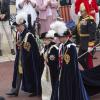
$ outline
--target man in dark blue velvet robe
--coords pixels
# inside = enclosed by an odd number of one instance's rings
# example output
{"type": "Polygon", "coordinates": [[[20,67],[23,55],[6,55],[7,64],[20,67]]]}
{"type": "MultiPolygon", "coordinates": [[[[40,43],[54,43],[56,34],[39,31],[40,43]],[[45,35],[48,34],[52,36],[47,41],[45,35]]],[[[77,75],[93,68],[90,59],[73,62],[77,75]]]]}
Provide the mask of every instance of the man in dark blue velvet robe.
{"type": "Polygon", "coordinates": [[[56,31],[56,32],[55,36],[59,38],[59,39],[62,44],[61,53],[62,51],[61,55],[62,53],[61,58],[62,56],[61,60],[63,60],[59,62],[61,62],[60,68],[61,66],[61,71],[59,77],[58,95],[58,100],[89,100],[89,98],[88,97],[85,89],[83,83],[80,72],[78,66],[77,53],[76,49],[75,44],[71,42],[69,38],[70,34],[70,32],[68,32],[68,30],[65,24],[66,23],[60,22],[54,22],[54,25],[50,25],[53,27],[50,27],[56,31]]]}
{"type": "MultiPolygon", "coordinates": [[[[50,72],[51,86],[52,89],[51,98],[50,100],[54,100],[53,97],[54,99],[53,95],[55,94],[55,90],[57,86],[58,79],[59,75],[59,70],[58,55],[58,47],[54,41],[53,38],[54,40],[54,35],[55,31],[51,30],[50,29],[47,33],[43,33],[41,36],[41,39],[43,39],[43,41],[45,45],[45,46],[42,51],[41,54],[42,59],[43,57],[45,64],[46,62],[47,67],[49,67],[50,72]]],[[[57,100],[56,98],[55,100],[57,100]]]]}
{"type": "Polygon", "coordinates": [[[70,5],[72,4],[71,0],[60,0],[60,2],[61,6],[70,5]]]}
{"type": "Polygon", "coordinates": [[[17,36],[16,52],[16,56],[14,66],[14,70],[12,86],[13,89],[12,89],[11,93],[6,94],[12,96],[18,96],[19,91],[21,83],[22,80],[22,90],[26,91],[24,92],[32,93],[31,97],[32,96],[41,96],[41,83],[40,66],[41,66],[40,55],[38,47],[34,37],[27,29],[25,25],[25,21],[23,17],[21,15],[17,15],[16,18],[16,22],[14,22],[15,27],[16,26],[18,37],[17,36]]]}

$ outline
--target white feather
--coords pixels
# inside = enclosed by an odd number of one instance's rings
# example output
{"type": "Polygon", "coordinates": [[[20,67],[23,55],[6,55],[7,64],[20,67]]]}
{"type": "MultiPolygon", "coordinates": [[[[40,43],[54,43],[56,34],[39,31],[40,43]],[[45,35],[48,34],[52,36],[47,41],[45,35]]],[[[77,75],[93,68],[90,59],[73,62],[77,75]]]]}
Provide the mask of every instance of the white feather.
{"type": "Polygon", "coordinates": [[[26,16],[25,13],[21,13],[17,15],[16,16],[16,23],[18,24],[22,24],[24,21],[26,16]]]}
{"type": "Polygon", "coordinates": [[[61,36],[63,36],[63,34],[66,30],[67,31],[68,28],[67,28],[65,23],[62,21],[56,21],[54,22],[50,25],[50,28],[55,31],[57,32],[55,33],[57,33],[61,36]]]}
{"type": "Polygon", "coordinates": [[[49,37],[54,38],[54,34],[57,33],[53,30],[49,30],[47,34],[46,35],[47,38],[51,38],[49,37]]]}

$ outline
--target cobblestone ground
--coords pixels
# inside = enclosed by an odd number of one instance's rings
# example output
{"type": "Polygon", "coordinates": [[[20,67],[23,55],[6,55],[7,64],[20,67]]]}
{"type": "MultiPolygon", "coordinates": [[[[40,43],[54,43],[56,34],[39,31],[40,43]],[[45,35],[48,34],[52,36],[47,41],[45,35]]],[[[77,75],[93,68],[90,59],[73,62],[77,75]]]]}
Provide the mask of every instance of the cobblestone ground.
{"type": "MultiPolygon", "coordinates": [[[[20,92],[20,93],[18,97],[9,97],[5,95],[8,91],[9,93],[9,91],[11,87],[12,78],[13,70],[13,61],[9,61],[11,62],[4,62],[0,63],[0,95],[5,97],[6,99],[7,100],[42,100],[39,98],[34,98],[36,97],[32,98],[29,98],[27,93],[25,93],[21,91],[20,92]]],[[[44,73],[42,80],[43,94],[43,100],[51,100],[49,99],[51,90],[50,87],[50,82],[46,82],[45,78],[45,74],[44,73]]],[[[100,64],[100,52],[97,52],[95,56],[99,58],[94,60],[94,64],[96,65],[100,64]]],[[[92,97],[91,96],[91,100],[100,100],[100,94],[97,95],[92,97]]]]}
{"type": "MultiPolygon", "coordinates": [[[[25,93],[22,91],[20,91],[19,96],[20,97],[10,97],[6,96],[6,93],[9,92],[10,88],[11,90],[11,86],[13,71],[13,62],[6,62],[4,63],[0,63],[0,96],[4,96],[6,99],[7,100],[42,100],[39,98],[35,98],[37,97],[31,98],[27,96],[30,94],[25,93]]],[[[45,79],[44,74],[42,80],[42,85],[44,89],[43,90],[43,100],[49,100],[50,90],[51,92],[50,86],[50,82],[47,82],[45,79]]]]}

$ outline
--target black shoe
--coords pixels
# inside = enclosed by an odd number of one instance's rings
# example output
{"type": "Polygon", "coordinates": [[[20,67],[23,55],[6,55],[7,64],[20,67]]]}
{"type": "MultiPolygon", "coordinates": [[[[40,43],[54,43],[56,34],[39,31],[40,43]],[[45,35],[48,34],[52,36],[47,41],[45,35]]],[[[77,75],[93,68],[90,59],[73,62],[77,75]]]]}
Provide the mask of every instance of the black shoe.
{"type": "Polygon", "coordinates": [[[11,96],[18,96],[18,93],[10,92],[12,93],[6,93],[6,95],[11,96]]]}
{"type": "Polygon", "coordinates": [[[15,55],[15,53],[14,49],[11,49],[11,54],[14,55],[15,55]]]}
{"type": "Polygon", "coordinates": [[[5,100],[5,98],[1,96],[0,95],[0,100],[5,100]]]}
{"type": "Polygon", "coordinates": [[[2,56],[2,50],[0,50],[0,56],[2,56]]]}

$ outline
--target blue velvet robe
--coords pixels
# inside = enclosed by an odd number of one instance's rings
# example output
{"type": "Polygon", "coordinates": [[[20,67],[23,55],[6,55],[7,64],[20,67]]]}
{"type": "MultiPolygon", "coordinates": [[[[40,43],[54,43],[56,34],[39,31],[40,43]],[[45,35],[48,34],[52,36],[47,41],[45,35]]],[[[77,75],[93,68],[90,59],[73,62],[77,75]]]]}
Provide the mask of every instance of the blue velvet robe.
{"type": "MultiPolygon", "coordinates": [[[[22,79],[22,90],[26,91],[24,92],[34,93],[34,95],[39,96],[37,95],[41,95],[41,76],[40,72],[41,62],[39,50],[36,42],[34,37],[30,34],[27,41],[31,44],[31,46],[30,51],[28,51],[22,47],[21,52],[21,56],[22,68],[23,72],[22,79]]],[[[14,71],[13,78],[12,87],[15,88],[16,88],[16,82],[18,70],[19,53],[19,51],[18,46],[17,48],[16,46],[16,56],[14,64],[14,71]]],[[[26,34],[27,32],[28,34],[28,30],[26,28],[21,34],[21,39],[23,40],[26,34]]]]}
{"type": "Polygon", "coordinates": [[[58,100],[89,100],[89,97],[88,97],[85,89],[84,86],[81,76],[80,72],[78,68],[77,54],[76,47],[72,45],[68,48],[67,46],[67,45],[71,43],[69,40],[68,42],[64,44],[64,50],[63,48],[64,52],[63,59],[63,64],[61,74],[59,85],[58,94],[58,100]],[[65,52],[67,51],[67,53],[65,52]],[[66,50],[69,49],[67,50],[69,51],[66,50]]]}
{"type": "Polygon", "coordinates": [[[51,87],[52,87],[51,99],[50,100],[54,100],[54,98],[55,98],[55,100],[57,100],[57,98],[53,97],[54,95],[58,95],[55,93],[55,91],[57,87],[58,78],[59,78],[59,62],[58,62],[59,60],[58,60],[58,49],[54,42],[51,42],[47,47],[48,50],[50,50],[47,56],[48,59],[47,65],[48,65],[50,72],[50,77],[51,77],[51,87]],[[54,56],[55,58],[54,60],[50,59],[51,56],[54,56]],[[54,45],[55,45],[55,46],[54,45]],[[56,47],[55,46],[56,46],[56,47]],[[51,48],[52,48],[52,49],[51,48]],[[51,49],[51,50],[50,50],[51,49]]]}
{"type": "Polygon", "coordinates": [[[98,93],[100,93],[100,65],[97,66],[91,69],[82,71],[81,72],[82,77],[84,85],[89,96],[92,96],[98,93]]]}

